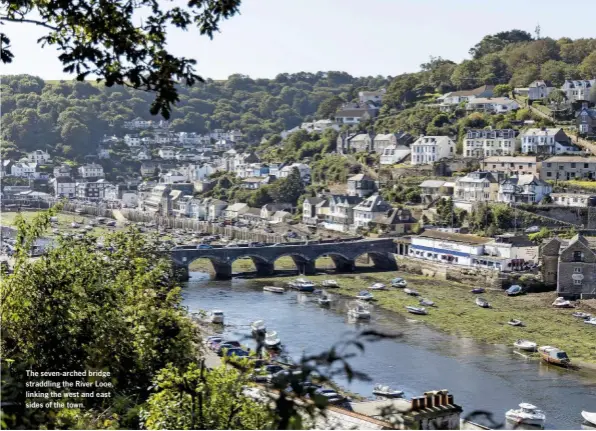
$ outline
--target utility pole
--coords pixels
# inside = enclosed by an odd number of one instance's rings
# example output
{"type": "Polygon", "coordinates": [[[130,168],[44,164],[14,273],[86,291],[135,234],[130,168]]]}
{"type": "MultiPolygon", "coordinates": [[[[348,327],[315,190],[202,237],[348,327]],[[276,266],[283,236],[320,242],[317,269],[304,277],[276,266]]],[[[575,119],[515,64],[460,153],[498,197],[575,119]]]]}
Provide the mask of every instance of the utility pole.
{"type": "Polygon", "coordinates": [[[536,40],[540,40],[540,38],[541,28],[539,22],[535,28],[536,40]]]}

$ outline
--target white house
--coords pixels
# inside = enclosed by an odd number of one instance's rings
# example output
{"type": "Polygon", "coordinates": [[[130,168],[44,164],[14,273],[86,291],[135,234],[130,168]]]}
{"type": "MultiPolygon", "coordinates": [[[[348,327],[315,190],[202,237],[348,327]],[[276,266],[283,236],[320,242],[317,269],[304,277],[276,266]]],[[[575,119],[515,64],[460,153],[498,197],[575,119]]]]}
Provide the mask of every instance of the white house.
{"type": "Polygon", "coordinates": [[[175,159],[177,150],[173,147],[167,146],[159,149],[158,152],[159,157],[160,157],[165,160],[170,160],[175,159]]]}
{"type": "Polygon", "coordinates": [[[539,80],[531,83],[528,88],[528,101],[541,100],[546,99],[555,88],[551,86],[549,82],[543,80],[539,80]]]}
{"type": "Polygon", "coordinates": [[[71,167],[65,164],[59,166],[57,166],[53,168],[53,175],[55,178],[64,177],[70,177],[72,171],[71,167]]]}
{"type": "Polygon", "coordinates": [[[182,168],[183,173],[185,174],[190,181],[201,181],[208,177],[216,171],[215,167],[213,165],[205,163],[206,164],[190,164],[182,168]]]}
{"type": "Polygon", "coordinates": [[[463,149],[465,157],[476,157],[481,158],[493,156],[507,156],[512,155],[518,150],[519,146],[516,137],[516,132],[512,129],[472,129],[467,131],[466,137],[463,141],[463,149]]]}
{"type": "Polygon", "coordinates": [[[431,164],[442,159],[455,156],[455,142],[446,136],[420,136],[411,146],[411,161],[412,165],[431,164]]]}
{"type": "Polygon", "coordinates": [[[47,152],[40,150],[36,150],[27,154],[27,159],[28,161],[33,163],[44,164],[50,162],[51,162],[51,156],[47,152]]]}
{"type": "Polygon", "coordinates": [[[17,162],[12,165],[11,170],[11,175],[16,177],[31,178],[36,179],[34,178],[39,178],[38,164],[30,162],[17,162]]]}
{"type": "Polygon", "coordinates": [[[333,230],[343,232],[347,232],[352,227],[354,220],[354,207],[363,200],[359,196],[337,195],[332,195],[328,197],[329,206],[329,210],[326,212],[324,225],[325,229],[333,230]]]}
{"type": "Polygon", "coordinates": [[[466,109],[469,110],[492,113],[506,113],[510,111],[516,110],[520,108],[520,105],[514,100],[510,99],[506,97],[498,97],[494,98],[475,98],[467,103],[466,109]]]}
{"type": "Polygon", "coordinates": [[[515,203],[519,202],[524,203],[539,203],[544,197],[552,192],[552,188],[548,183],[533,175],[521,175],[509,177],[500,183],[499,189],[498,202],[515,203]]]}
{"type": "Polygon", "coordinates": [[[411,149],[404,145],[389,145],[388,147],[384,148],[381,154],[380,159],[380,165],[392,165],[400,162],[406,158],[411,154],[411,149]]]}
{"type": "Polygon", "coordinates": [[[124,137],[124,141],[127,146],[132,147],[137,147],[141,145],[142,143],[142,138],[137,134],[126,134],[124,137]]]}
{"type": "Polygon", "coordinates": [[[383,200],[378,194],[374,194],[360,202],[360,203],[353,208],[354,215],[353,226],[355,228],[361,227],[365,228],[369,227],[369,225],[376,217],[384,215],[392,208],[390,204],[383,200]]]}
{"type": "Polygon", "coordinates": [[[311,172],[310,168],[308,165],[301,163],[292,163],[294,164],[283,167],[280,171],[280,178],[284,178],[288,177],[294,168],[298,169],[301,178],[304,184],[310,184],[311,172]]]}
{"type": "Polygon", "coordinates": [[[104,173],[103,168],[100,164],[92,163],[91,164],[87,164],[79,167],[78,170],[79,176],[83,178],[104,178],[104,173]]]}
{"type": "Polygon", "coordinates": [[[141,148],[135,156],[134,156],[136,160],[140,161],[144,161],[151,160],[152,156],[151,155],[151,151],[146,148],[141,148]]]}
{"type": "Polygon", "coordinates": [[[239,216],[248,211],[249,207],[246,203],[236,203],[227,207],[224,212],[224,217],[229,220],[235,220],[239,218],[239,216]]]}
{"type": "Polygon", "coordinates": [[[124,122],[124,127],[128,129],[146,129],[152,127],[153,123],[153,121],[149,120],[143,120],[142,118],[138,117],[133,120],[124,122]]]}
{"type": "Polygon", "coordinates": [[[382,102],[383,98],[386,93],[386,88],[382,88],[377,91],[359,91],[358,96],[360,103],[374,102],[375,104],[379,104],[382,102]]]}
{"type": "Polygon", "coordinates": [[[583,207],[596,206],[596,195],[587,194],[583,193],[549,193],[552,200],[552,204],[561,206],[572,207],[583,207]]]}
{"type": "Polygon", "coordinates": [[[562,148],[566,148],[570,142],[570,139],[561,128],[530,128],[521,133],[521,147],[522,153],[545,154],[556,154],[557,149],[556,142],[568,144],[562,148]]]}
{"type": "Polygon", "coordinates": [[[494,174],[490,172],[475,171],[468,174],[466,176],[457,178],[454,189],[454,200],[461,201],[472,203],[479,202],[495,202],[498,196],[499,184],[498,180],[494,174]]]}
{"type": "Polygon", "coordinates": [[[76,193],[76,182],[73,178],[67,177],[58,177],[51,179],[49,183],[53,190],[55,197],[66,197],[70,198],[75,197],[76,193]]]}
{"type": "Polygon", "coordinates": [[[569,103],[580,101],[585,101],[589,100],[590,92],[592,88],[596,85],[596,78],[591,80],[566,80],[561,89],[565,94],[569,103]]]}
{"type": "Polygon", "coordinates": [[[470,90],[464,90],[448,93],[437,99],[440,104],[440,109],[443,111],[447,111],[463,102],[468,102],[476,98],[487,97],[492,97],[493,95],[494,85],[483,85],[483,86],[470,90]]]}
{"type": "Polygon", "coordinates": [[[162,176],[161,181],[162,182],[166,184],[171,184],[183,182],[187,182],[188,180],[186,175],[179,171],[173,170],[171,170],[162,176]]]}

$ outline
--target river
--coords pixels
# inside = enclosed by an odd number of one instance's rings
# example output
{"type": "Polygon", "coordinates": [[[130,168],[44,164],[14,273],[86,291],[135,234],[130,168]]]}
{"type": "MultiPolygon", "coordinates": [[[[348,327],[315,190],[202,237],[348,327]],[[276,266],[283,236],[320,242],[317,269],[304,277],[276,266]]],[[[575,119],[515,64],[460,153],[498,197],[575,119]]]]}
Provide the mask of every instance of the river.
{"type": "Polygon", "coordinates": [[[184,303],[191,311],[221,309],[225,312],[226,325],[224,331],[230,338],[241,339],[250,332],[249,324],[256,319],[264,319],[268,329],[277,331],[288,354],[297,360],[303,354],[319,353],[364,328],[372,328],[387,333],[399,333],[401,337],[366,344],[365,352],[349,360],[353,368],[370,376],[371,382],[353,381],[349,384],[345,380],[336,379],[337,383],[351,391],[367,397],[372,395],[372,388],[376,382],[404,391],[407,397],[418,396],[429,390],[448,389],[454,396],[454,401],[464,408],[464,415],[475,410],[486,410],[494,413],[496,421],[502,422],[506,411],[522,402],[530,402],[544,411],[547,417],[546,429],[581,429],[581,410],[596,411],[596,378],[590,374],[565,370],[533,360],[528,360],[513,352],[510,347],[483,344],[467,339],[456,338],[431,329],[422,323],[372,306],[372,322],[358,325],[348,323],[346,312],[350,301],[336,297],[331,307],[325,310],[317,304],[315,295],[291,291],[281,295],[262,291],[263,283],[242,279],[223,281],[210,280],[209,275],[202,273],[191,273],[191,279],[183,290],[184,303]]]}

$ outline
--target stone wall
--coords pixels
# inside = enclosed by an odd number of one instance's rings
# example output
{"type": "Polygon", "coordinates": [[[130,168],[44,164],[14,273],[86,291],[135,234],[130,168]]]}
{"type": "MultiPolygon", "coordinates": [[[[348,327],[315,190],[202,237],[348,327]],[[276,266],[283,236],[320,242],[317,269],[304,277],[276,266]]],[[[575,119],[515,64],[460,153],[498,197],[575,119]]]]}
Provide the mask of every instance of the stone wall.
{"type": "Polygon", "coordinates": [[[501,289],[505,289],[513,284],[519,284],[525,287],[530,291],[538,291],[545,290],[539,276],[514,273],[501,273],[497,271],[485,269],[464,267],[453,265],[448,265],[397,255],[395,255],[399,270],[412,273],[449,281],[454,281],[469,284],[471,288],[476,287],[485,287],[501,289]]]}

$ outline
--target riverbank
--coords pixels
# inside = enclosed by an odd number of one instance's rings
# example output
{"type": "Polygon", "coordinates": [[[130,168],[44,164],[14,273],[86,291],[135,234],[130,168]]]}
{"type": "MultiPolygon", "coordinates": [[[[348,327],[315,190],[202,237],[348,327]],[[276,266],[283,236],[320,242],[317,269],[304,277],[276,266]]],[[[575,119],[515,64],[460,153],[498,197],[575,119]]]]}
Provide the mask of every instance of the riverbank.
{"type": "MultiPolygon", "coordinates": [[[[423,297],[433,300],[438,306],[428,308],[429,314],[425,316],[415,316],[416,319],[427,323],[431,326],[456,336],[472,338],[481,342],[511,346],[514,341],[520,338],[530,339],[541,345],[554,345],[566,351],[574,363],[596,371],[596,329],[571,316],[572,312],[578,310],[562,309],[554,309],[551,305],[556,296],[555,292],[539,293],[508,298],[502,290],[490,290],[481,295],[491,303],[492,309],[479,308],[474,302],[476,295],[470,293],[472,286],[450,281],[445,281],[418,275],[399,272],[377,272],[352,274],[308,276],[310,280],[319,283],[326,279],[336,279],[341,287],[337,289],[330,289],[330,293],[353,296],[359,291],[378,281],[389,285],[392,278],[400,276],[408,280],[408,287],[416,289],[423,297]],[[511,319],[520,319],[525,323],[525,327],[512,327],[506,323],[511,319]]],[[[418,299],[407,295],[400,289],[391,288],[387,291],[374,291],[375,305],[397,313],[414,317],[406,312],[405,305],[418,305],[418,299]]],[[[254,280],[272,285],[282,285],[290,281],[293,277],[269,277],[254,280]]],[[[581,310],[594,313],[595,309],[589,309],[587,305],[582,305],[581,310]]]]}

